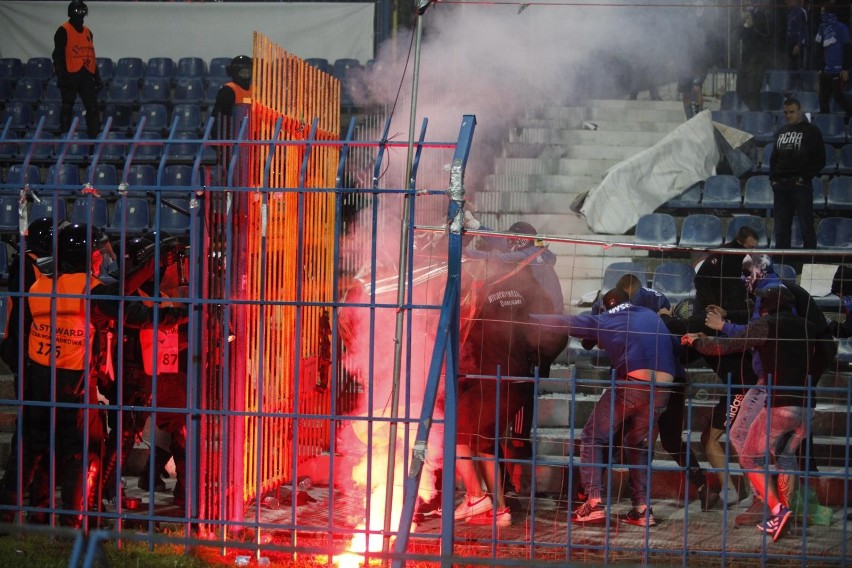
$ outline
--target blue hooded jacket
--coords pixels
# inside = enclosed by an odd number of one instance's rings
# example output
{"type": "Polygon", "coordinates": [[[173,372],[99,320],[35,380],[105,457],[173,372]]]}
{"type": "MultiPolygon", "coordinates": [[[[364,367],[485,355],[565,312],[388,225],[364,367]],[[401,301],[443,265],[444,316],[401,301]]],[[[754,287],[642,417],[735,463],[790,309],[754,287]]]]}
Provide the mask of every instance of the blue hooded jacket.
{"type": "Polygon", "coordinates": [[[850,42],[850,35],[848,27],[839,21],[836,15],[827,11],[822,16],[821,22],[815,40],[816,44],[822,46],[823,50],[824,64],[824,71],[829,74],[836,75],[844,70],[844,52],[847,46],[850,42]]]}

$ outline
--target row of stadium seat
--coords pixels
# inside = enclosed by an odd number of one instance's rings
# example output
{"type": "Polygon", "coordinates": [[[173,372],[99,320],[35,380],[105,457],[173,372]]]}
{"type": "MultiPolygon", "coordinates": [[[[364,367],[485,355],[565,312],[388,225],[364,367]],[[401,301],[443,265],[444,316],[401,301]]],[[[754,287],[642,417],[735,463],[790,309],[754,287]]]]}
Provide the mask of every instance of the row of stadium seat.
{"type": "MultiPolygon", "coordinates": [[[[158,78],[147,78],[139,82],[131,79],[117,78],[106,83],[104,89],[97,94],[99,103],[115,103],[137,105],[147,103],[157,103],[170,104],[191,103],[199,105],[212,105],[220,88],[226,81],[222,79],[214,79],[205,81],[199,78],[179,78],[172,84],[168,79],[158,78]]],[[[11,80],[0,78],[0,104],[7,106],[11,104],[26,104],[33,106],[43,103],[61,103],[61,94],[57,81],[53,78],[45,84],[36,79],[24,78],[18,81],[13,87],[11,80]]]]}
{"type": "MultiPolygon", "coordinates": [[[[146,78],[163,78],[171,81],[180,78],[217,78],[223,81],[228,80],[227,68],[231,63],[232,57],[219,57],[211,59],[209,67],[203,59],[196,57],[184,57],[176,61],[169,57],[154,57],[146,62],[136,57],[121,58],[116,62],[109,58],[97,57],[97,66],[102,80],[109,81],[118,78],[140,81],[146,78]]],[[[17,81],[22,78],[32,78],[45,82],[53,77],[53,64],[51,59],[46,57],[33,57],[25,63],[17,58],[0,58],[0,77],[17,81]]],[[[362,68],[359,60],[348,58],[341,58],[332,63],[325,59],[316,58],[307,60],[313,66],[342,80],[353,69],[362,68]]]]}
{"type": "MultiPolygon", "coordinates": [[[[733,242],[736,232],[744,225],[752,227],[758,234],[758,247],[768,247],[770,243],[766,222],[762,217],[750,215],[736,215],[731,218],[725,232],[721,217],[709,214],[692,214],[684,218],[678,239],[675,218],[668,213],[652,213],[641,216],[637,223],[635,237],[637,243],[643,244],[680,246],[686,248],[712,248],[733,242]]],[[[821,220],[817,228],[817,247],[827,249],[843,249],[852,247],[852,218],[840,217],[828,217],[821,220]]],[[[797,219],[794,219],[792,233],[792,247],[802,247],[801,230],[797,219]]]]}
{"type": "MultiPolygon", "coordinates": [[[[128,129],[144,116],[146,122],[143,130],[165,132],[172,126],[172,122],[177,119],[176,131],[198,133],[204,128],[206,114],[197,104],[176,104],[170,111],[168,105],[156,103],[148,103],[140,106],[138,112],[128,105],[108,105],[102,118],[112,117],[113,128],[128,129]]],[[[0,132],[7,126],[13,132],[25,132],[36,126],[41,118],[44,118],[43,128],[48,132],[56,134],[60,133],[61,103],[41,103],[34,112],[27,104],[14,102],[9,104],[0,114],[0,132]]],[[[74,116],[84,118],[86,113],[81,103],[76,103],[74,116]]]]}
{"type": "MultiPolygon", "coordinates": [[[[800,91],[787,94],[776,91],[765,91],[761,93],[761,109],[751,109],[740,99],[735,91],[726,91],[722,96],[720,102],[720,110],[733,111],[740,113],[751,111],[765,111],[776,112],[782,110],[784,100],[790,95],[800,101],[803,112],[815,114],[820,112],[819,97],[816,92],[800,91]]],[[[842,109],[831,100],[829,109],[833,113],[843,113],[842,109]]],[[[852,93],[847,91],[846,96],[848,100],[852,93]]]]}
{"type": "MultiPolygon", "coordinates": [[[[708,177],[703,184],[697,184],[675,199],[670,201],[667,207],[681,208],[730,209],[770,210],[774,209],[774,196],[768,175],[757,175],[747,178],[743,186],[737,177],[730,175],[716,175],[708,177]]],[[[836,176],[829,181],[827,192],[823,187],[823,180],[819,178],[813,179],[813,207],[817,210],[827,209],[831,210],[852,209],[852,176],[836,176]]]]}
{"type": "Polygon", "coordinates": [[[82,170],[76,165],[64,164],[58,168],[50,165],[43,177],[38,166],[31,165],[25,168],[22,164],[9,167],[4,182],[18,189],[26,184],[33,186],[45,185],[52,191],[74,193],[79,190],[83,183],[90,183],[101,193],[109,193],[116,190],[120,180],[125,179],[131,189],[144,191],[158,187],[170,187],[179,188],[192,186],[192,167],[187,165],[168,165],[163,168],[162,177],[158,179],[157,169],[151,165],[137,164],[129,167],[125,175],[120,176],[116,166],[109,164],[100,164],[95,167],[82,170]]]}
{"type": "MultiPolygon", "coordinates": [[[[149,199],[141,197],[125,197],[110,199],[89,195],[81,195],[69,202],[62,198],[41,200],[30,204],[28,214],[30,220],[45,217],[77,223],[86,223],[112,234],[119,234],[123,226],[126,234],[140,234],[151,230],[157,214],[159,215],[159,226],[162,231],[174,234],[186,234],[190,229],[189,200],[181,198],[163,198],[157,208],[149,199]]],[[[18,197],[13,195],[0,196],[0,233],[16,233],[19,229],[18,197]]]]}
{"type": "MultiPolygon", "coordinates": [[[[786,123],[782,112],[756,111],[751,111],[740,113],[730,110],[712,111],[712,119],[717,122],[740,129],[753,135],[757,144],[767,144],[773,142],[775,131],[786,123]]],[[[825,143],[838,146],[845,144],[848,140],[852,140],[852,122],[848,128],[841,114],[817,114],[812,117],[812,122],[820,131],[825,143]]]]}

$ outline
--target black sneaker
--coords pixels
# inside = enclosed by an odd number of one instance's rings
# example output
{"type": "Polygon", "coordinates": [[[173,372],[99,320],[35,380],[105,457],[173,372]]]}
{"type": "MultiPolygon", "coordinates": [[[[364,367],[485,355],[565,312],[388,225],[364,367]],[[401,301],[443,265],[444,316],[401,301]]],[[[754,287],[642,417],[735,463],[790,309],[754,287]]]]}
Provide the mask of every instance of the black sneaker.
{"type": "Polygon", "coordinates": [[[720,498],[719,494],[711,489],[705,484],[701,486],[697,491],[702,511],[707,511],[717,504],[720,498]]]}
{"type": "Polygon", "coordinates": [[[620,517],[620,520],[632,525],[645,527],[644,526],[652,527],[657,525],[653,515],[653,511],[648,507],[645,512],[640,512],[634,507],[626,514],[620,517]]]}
{"type": "Polygon", "coordinates": [[[571,518],[572,522],[581,523],[603,521],[605,520],[607,515],[606,510],[602,505],[598,504],[593,506],[587,500],[573,512],[571,518]]]}
{"type": "Polygon", "coordinates": [[[418,498],[413,518],[413,522],[417,524],[423,523],[432,519],[437,519],[441,518],[442,511],[439,497],[435,498],[430,501],[425,503],[418,498]]]}

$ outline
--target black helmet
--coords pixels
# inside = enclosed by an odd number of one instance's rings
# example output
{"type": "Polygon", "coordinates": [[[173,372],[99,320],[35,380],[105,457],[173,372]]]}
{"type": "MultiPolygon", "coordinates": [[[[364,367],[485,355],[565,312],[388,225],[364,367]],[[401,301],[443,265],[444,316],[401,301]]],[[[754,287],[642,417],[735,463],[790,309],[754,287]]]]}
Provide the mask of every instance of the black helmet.
{"type": "Polygon", "coordinates": [[[226,69],[230,78],[244,89],[248,89],[251,87],[253,63],[252,58],[244,55],[241,55],[233,58],[230,64],[226,69]]]}
{"type": "Polygon", "coordinates": [[[88,8],[86,4],[81,0],[73,0],[68,6],[68,17],[71,18],[76,17],[81,19],[86,17],[88,14],[88,8]]]}
{"type": "Polygon", "coordinates": [[[53,219],[48,217],[42,217],[31,222],[28,228],[26,240],[27,249],[33,252],[40,257],[48,257],[53,255],[53,245],[54,223],[53,219]]]}
{"type": "Polygon", "coordinates": [[[137,237],[130,240],[127,244],[123,255],[125,264],[124,268],[125,274],[129,274],[141,266],[153,256],[155,251],[155,246],[153,242],[147,238],[143,237],[137,237]]]}
{"type": "Polygon", "coordinates": [[[65,273],[72,273],[87,272],[90,264],[93,251],[107,240],[104,234],[98,229],[94,227],[90,228],[84,224],[71,224],[61,228],[58,237],[57,252],[59,271],[65,273]],[[88,239],[90,229],[93,246],[90,246],[88,239]]]}
{"type": "MultiPolygon", "coordinates": [[[[533,226],[526,222],[519,221],[513,224],[508,230],[508,232],[517,234],[528,235],[536,235],[537,232],[533,226]]],[[[513,251],[520,250],[530,246],[533,244],[533,239],[511,238],[508,243],[508,248],[513,251]]]]}

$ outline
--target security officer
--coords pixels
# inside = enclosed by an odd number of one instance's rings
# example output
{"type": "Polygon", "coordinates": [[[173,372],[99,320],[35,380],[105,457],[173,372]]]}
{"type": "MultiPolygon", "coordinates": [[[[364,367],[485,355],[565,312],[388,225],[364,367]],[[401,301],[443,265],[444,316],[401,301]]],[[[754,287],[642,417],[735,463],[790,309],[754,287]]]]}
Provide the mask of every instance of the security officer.
{"type": "Polygon", "coordinates": [[[803,118],[801,104],[795,97],[785,100],[783,107],[786,123],[776,135],[770,161],[770,178],[774,195],[775,237],[775,247],[779,249],[787,249],[791,247],[791,235],[793,215],[798,217],[802,233],[804,249],[816,249],[816,234],[814,229],[812,180],[819,175],[826,162],[824,141],[818,128],[803,118]]]}
{"type": "MultiPolygon", "coordinates": [[[[31,326],[32,317],[26,298],[15,297],[17,292],[27,291],[42,274],[38,264],[39,260],[53,255],[54,220],[50,218],[40,218],[30,223],[26,237],[26,251],[20,256],[16,255],[11,262],[8,288],[9,294],[9,317],[4,338],[0,345],[0,357],[10,368],[15,378],[15,392],[17,397],[19,369],[23,368],[20,364],[21,329],[26,337],[31,326]]],[[[11,443],[11,450],[5,469],[3,478],[0,482],[0,502],[4,505],[18,505],[18,435],[17,424],[11,443]]],[[[37,480],[25,480],[23,487],[25,492],[30,485],[30,505],[35,506],[47,506],[49,502],[48,484],[47,477],[43,475],[37,480]]],[[[28,517],[29,522],[43,523],[47,520],[45,516],[31,513],[28,517]]],[[[10,523],[14,517],[13,511],[4,511],[1,518],[10,523]]]]}
{"type": "Polygon", "coordinates": [[[82,23],[88,14],[88,8],[82,0],[73,0],[68,7],[69,21],[58,28],[54,37],[54,50],[52,54],[53,63],[61,94],[61,105],[60,126],[62,131],[67,133],[72,121],[74,104],[78,93],[86,110],[87,132],[89,138],[95,139],[100,131],[100,118],[97,101],[97,93],[104,87],[97,66],[92,31],[82,23]]]}
{"type": "Polygon", "coordinates": [[[251,57],[241,55],[233,58],[227,70],[231,80],[223,85],[218,92],[213,111],[214,116],[222,115],[231,116],[234,105],[250,102],[251,98],[252,68],[253,63],[251,57]]]}

